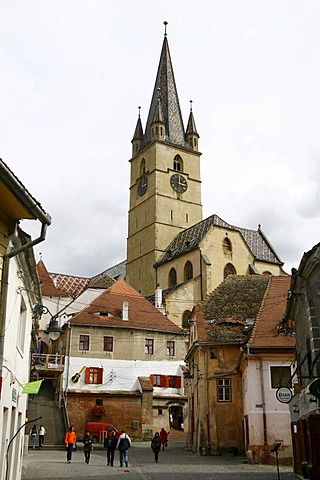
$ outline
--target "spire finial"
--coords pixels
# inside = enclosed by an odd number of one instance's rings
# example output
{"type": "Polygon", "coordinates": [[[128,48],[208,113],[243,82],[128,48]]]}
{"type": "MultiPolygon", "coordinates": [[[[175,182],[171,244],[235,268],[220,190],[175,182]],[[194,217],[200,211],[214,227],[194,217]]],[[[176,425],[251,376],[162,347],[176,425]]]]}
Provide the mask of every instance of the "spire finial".
{"type": "Polygon", "coordinates": [[[190,112],[192,112],[192,106],[193,100],[190,100],[190,112]]]}
{"type": "Polygon", "coordinates": [[[138,115],[139,119],[140,118],[140,114],[141,106],[138,106],[138,112],[139,110],[138,115]]]}
{"type": "Polygon", "coordinates": [[[165,26],[165,31],[164,35],[166,38],[167,34],[167,27],[168,23],[169,22],[165,21],[163,23],[165,26]]]}

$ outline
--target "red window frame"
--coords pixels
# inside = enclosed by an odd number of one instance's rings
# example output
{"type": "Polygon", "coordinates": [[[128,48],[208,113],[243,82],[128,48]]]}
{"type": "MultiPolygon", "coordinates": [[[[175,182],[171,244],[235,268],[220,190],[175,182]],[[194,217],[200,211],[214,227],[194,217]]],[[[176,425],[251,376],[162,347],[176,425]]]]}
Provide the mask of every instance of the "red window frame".
{"type": "Polygon", "coordinates": [[[108,352],[113,352],[113,337],[111,336],[104,336],[103,339],[103,351],[108,352]]]}
{"type": "Polygon", "coordinates": [[[181,388],[181,377],[179,376],[172,376],[166,375],[154,374],[150,376],[150,379],[151,383],[154,387],[173,388],[181,388]]]}
{"type": "Polygon", "coordinates": [[[85,383],[88,384],[102,384],[103,374],[103,368],[97,367],[88,367],[86,368],[85,377],[85,383]]]}
{"type": "Polygon", "coordinates": [[[79,350],[82,351],[89,351],[90,341],[90,336],[88,335],[84,335],[80,334],[79,337],[79,350]]]}
{"type": "Polygon", "coordinates": [[[175,356],[175,342],[173,341],[167,341],[167,355],[170,356],[175,356]]]}
{"type": "Polygon", "coordinates": [[[146,338],[145,341],[145,354],[153,354],[154,352],[154,339],[146,338]]]}

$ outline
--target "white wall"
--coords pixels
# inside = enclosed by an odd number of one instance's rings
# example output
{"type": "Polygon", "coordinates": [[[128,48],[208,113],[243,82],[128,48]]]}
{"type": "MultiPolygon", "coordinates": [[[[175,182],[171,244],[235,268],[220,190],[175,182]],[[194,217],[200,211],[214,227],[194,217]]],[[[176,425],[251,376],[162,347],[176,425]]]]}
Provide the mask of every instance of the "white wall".
{"type": "MultiPolygon", "coordinates": [[[[8,444],[21,425],[25,422],[27,401],[27,395],[21,393],[24,385],[29,381],[30,359],[30,348],[32,321],[32,302],[30,298],[30,292],[25,288],[24,279],[25,272],[20,269],[16,257],[10,259],[8,291],[6,308],[3,365],[3,377],[2,392],[0,402],[0,435],[1,443],[0,468],[0,479],[5,478],[6,455],[8,444]],[[19,341],[19,332],[21,316],[20,310],[22,298],[26,308],[24,319],[25,325],[22,331],[25,337],[19,341]]],[[[20,480],[21,472],[24,428],[22,429],[11,445],[9,459],[15,459],[10,462],[10,473],[7,480],[20,480]]]]}

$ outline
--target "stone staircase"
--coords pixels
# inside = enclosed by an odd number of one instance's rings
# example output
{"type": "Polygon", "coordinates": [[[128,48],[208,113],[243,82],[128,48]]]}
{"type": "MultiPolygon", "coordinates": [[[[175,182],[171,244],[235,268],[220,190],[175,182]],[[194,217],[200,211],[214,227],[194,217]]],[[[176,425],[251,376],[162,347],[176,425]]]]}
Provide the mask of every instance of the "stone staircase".
{"type": "Polygon", "coordinates": [[[187,438],[187,436],[186,432],[177,430],[175,429],[170,429],[169,431],[170,433],[168,437],[168,441],[170,442],[177,441],[185,442],[187,438]]]}
{"type": "MultiPolygon", "coordinates": [[[[42,424],[46,430],[46,434],[44,438],[44,447],[51,448],[64,448],[64,444],[63,442],[66,429],[63,409],[58,407],[54,394],[54,388],[51,380],[43,380],[39,393],[32,398],[29,398],[28,409],[28,419],[31,420],[38,417],[43,417],[36,422],[37,428],[42,424]]],[[[32,423],[27,426],[27,433],[28,435],[32,427],[32,423]]],[[[39,444],[38,437],[37,439],[37,449],[39,444]]]]}

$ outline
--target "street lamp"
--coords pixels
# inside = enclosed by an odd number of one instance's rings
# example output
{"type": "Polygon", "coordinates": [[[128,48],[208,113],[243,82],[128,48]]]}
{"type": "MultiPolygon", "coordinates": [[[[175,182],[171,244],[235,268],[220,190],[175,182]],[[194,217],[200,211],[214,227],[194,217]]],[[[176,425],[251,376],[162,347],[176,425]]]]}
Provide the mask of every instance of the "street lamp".
{"type": "Polygon", "coordinates": [[[59,326],[58,321],[56,316],[53,316],[51,319],[49,324],[46,330],[45,329],[45,333],[49,335],[49,338],[53,341],[57,340],[62,332],[63,332],[63,329],[59,326]]]}
{"type": "Polygon", "coordinates": [[[49,338],[53,341],[57,340],[62,332],[63,332],[63,329],[59,326],[57,318],[58,315],[52,315],[48,308],[47,307],[40,304],[36,304],[34,307],[34,314],[38,314],[40,315],[49,313],[51,316],[51,318],[46,330],[45,331],[46,334],[48,334],[49,338]]]}

